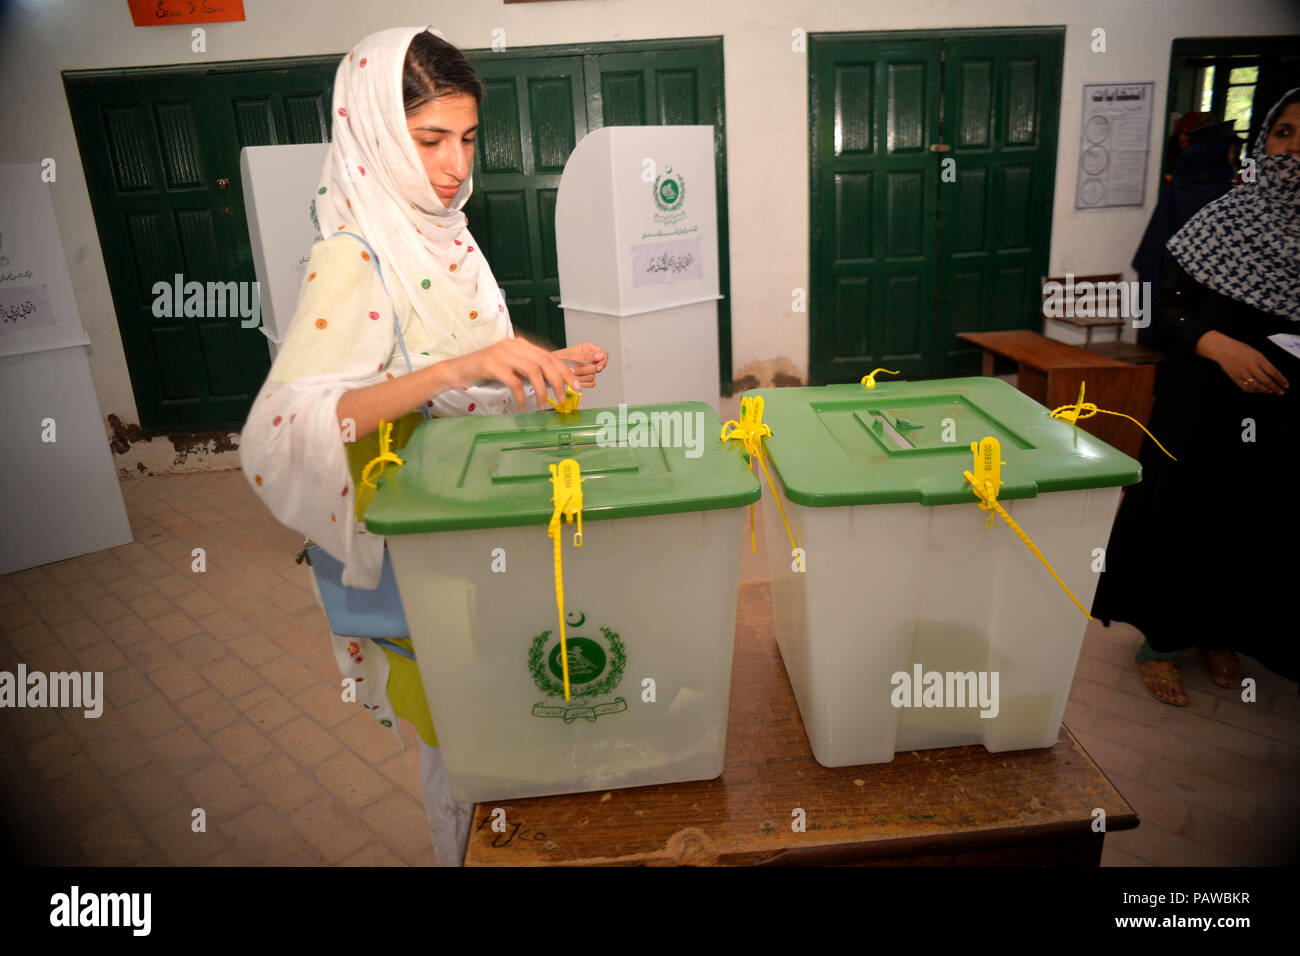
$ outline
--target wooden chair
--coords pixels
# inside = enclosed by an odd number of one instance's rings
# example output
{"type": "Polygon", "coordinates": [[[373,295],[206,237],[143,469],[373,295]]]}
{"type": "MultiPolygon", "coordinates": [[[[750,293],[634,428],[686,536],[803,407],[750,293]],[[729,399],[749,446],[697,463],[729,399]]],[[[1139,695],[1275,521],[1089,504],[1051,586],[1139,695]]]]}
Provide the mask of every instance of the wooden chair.
{"type": "MultiPolygon", "coordinates": [[[[1043,318],[1058,321],[1084,329],[1085,333],[1084,349],[1091,349],[1091,333],[1098,328],[1116,328],[1115,344],[1120,342],[1119,330],[1126,320],[1122,318],[1095,318],[1071,316],[1048,316],[1044,307],[1043,318]]],[[[1074,285],[1085,282],[1094,283],[1108,283],[1121,281],[1123,275],[1117,274],[1074,276],[1074,285]]],[[[1045,277],[1041,281],[1044,305],[1047,298],[1046,287],[1049,282],[1057,282],[1063,286],[1067,283],[1065,277],[1045,277]]]]}

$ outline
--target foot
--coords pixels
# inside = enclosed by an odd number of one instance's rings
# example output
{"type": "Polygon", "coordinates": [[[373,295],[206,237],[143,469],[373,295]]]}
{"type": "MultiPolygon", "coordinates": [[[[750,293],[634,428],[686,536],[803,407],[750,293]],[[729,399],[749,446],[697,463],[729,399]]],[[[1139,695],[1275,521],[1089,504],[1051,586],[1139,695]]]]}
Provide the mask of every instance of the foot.
{"type": "Polygon", "coordinates": [[[1214,683],[1222,687],[1234,689],[1240,689],[1244,674],[1240,660],[1233,652],[1226,650],[1213,650],[1203,649],[1210,675],[1214,683]]]}
{"type": "Polygon", "coordinates": [[[1175,706],[1188,706],[1189,700],[1183,688],[1179,671],[1173,662],[1151,660],[1136,662],[1139,672],[1148,691],[1160,701],[1175,706]]]}

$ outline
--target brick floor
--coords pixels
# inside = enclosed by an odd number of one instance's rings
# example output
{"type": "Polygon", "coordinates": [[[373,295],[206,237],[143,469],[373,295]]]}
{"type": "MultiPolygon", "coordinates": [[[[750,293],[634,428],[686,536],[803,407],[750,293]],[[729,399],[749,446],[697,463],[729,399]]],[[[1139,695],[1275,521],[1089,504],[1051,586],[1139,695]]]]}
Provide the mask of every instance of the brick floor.
{"type": "MultiPolygon", "coordinates": [[[[127,479],[123,488],[136,540],[121,547],[0,577],[0,669],[104,670],[104,713],[94,721],[74,711],[4,709],[0,716],[0,832],[26,860],[53,865],[431,865],[435,863],[422,804],[414,730],[401,727],[406,747],[340,695],[323,615],[313,602],[305,569],[291,563],[302,537],[278,525],[257,503],[240,472],[127,479]],[[195,547],[205,551],[206,571],[193,571],[195,547]],[[195,808],[202,808],[204,825],[195,830],[195,808]]],[[[1139,829],[1108,835],[1102,863],[1115,866],[1280,864],[1294,861],[1300,840],[1300,709],[1296,685],[1245,661],[1258,686],[1254,704],[1211,684],[1199,656],[1189,651],[1181,663],[1192,706],[1175,709],[1149,698],[1131,662],[1140,637],[1131,627],[1088,625],[1065,722],[1142,818],[1139,829]]],[[[755,555],[743,533],[741,578],[767,577],[760,511],[755,555]]]]}

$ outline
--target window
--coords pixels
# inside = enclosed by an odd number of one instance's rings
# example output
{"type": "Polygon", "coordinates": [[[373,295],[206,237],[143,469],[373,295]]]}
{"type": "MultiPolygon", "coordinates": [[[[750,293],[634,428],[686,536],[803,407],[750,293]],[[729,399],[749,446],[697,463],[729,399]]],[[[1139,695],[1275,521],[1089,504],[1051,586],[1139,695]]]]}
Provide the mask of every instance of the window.
{"type": "Polygon", "coordinates": [[[1258,66],[1232,67],[1229,76],[1229,83],[1226,94],[1223,116],[1225,120],[1233,122],[1236,132],[1243,134],[1249,133],[1252,107],[1258,76],[1258,66]]]}

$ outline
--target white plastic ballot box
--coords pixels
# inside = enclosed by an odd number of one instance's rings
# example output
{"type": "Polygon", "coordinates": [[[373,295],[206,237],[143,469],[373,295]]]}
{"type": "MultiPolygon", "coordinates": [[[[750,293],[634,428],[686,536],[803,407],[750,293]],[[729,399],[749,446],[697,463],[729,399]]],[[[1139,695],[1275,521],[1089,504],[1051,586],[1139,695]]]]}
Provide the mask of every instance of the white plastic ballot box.
{"type": "Polygon", "coordinates": [[[405,464],[385,474],[364,518],[369,531],[384,533],[452,794],[461,802],[500,800],[715,778],[724,770],[740,558],[737,542],[748,505],[758,500],[759,486],[738,444],[719,441],[719,419],[701,402],[630,407],[627,418],[659,429],[655,445],[615,436],[608,409],[444,418],[421,424],[399,454],[405,464]],[[570,459],[581,469],[581,547],[573,542],[579,526],[568,522],[559,528],[566,649],[561,654],[553,539],[548,536],[555,495],[550,469],[570,459]],[[693,448],[676,447],[664,437],[680,426],[690,428],[693,448]],[[566,700],[564,659],[570,681],[566,700]]]}
{"type": "Polygon", "coordinates": [[[329,150],[329,143],[248,147],[242,148],[240,162],[247,216],[255,269],[259,284],[263,333],[268,339],[270,353],[273,360],[294,315],[305,269],[318,234],[312,218],[311,207],[329,150]]]}
{"type": "Polygon", "coordinates": [[[0,447],[4,448],[5,466],[0,472],[0,575],[131,542],[132,535],[90,369],[87,337],[80,319],[48,184],[43,181],[41,164],[0,165],[0,399],[6,412],[0,419],[0,447]]]}
{"type": "Polygon", "coordinates": [[[590,402],[604,406],[690,400],[706,402],[718,413],[720,393],[717,311],[719,295],[715,162],[712,126],[613,127],[599,128],[580,141],[566,163],[556,199],[555,222],[560,291],[568,344],[589,340],[608,350],[609,360],[590,402]]]}
{"type": "Polygon", "coordinates": [[[1122,487],[1140,480],[1139,463],[1063,420],[998,378],[983,377],[924,381],[757,390],[746,395],[763,398],[767,461],[791,529],[787,527],[770,489],[764,484],[763,513],[776,637],[815,758],[830,767],[891,761],[895,752],[982,743],[991,752],[1048,747],[1056,743],[1087,620],[1044,566],[999,515],[991,523],[963,474],[976,468],[971,443],[991,452],[990,436],[1000,444],[1000,504],[1039,549],[1084,608],[1089,608],[1099,579],[1095,549],[1105,549],[1122,487]]]}

